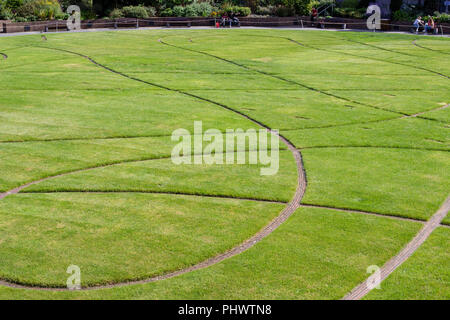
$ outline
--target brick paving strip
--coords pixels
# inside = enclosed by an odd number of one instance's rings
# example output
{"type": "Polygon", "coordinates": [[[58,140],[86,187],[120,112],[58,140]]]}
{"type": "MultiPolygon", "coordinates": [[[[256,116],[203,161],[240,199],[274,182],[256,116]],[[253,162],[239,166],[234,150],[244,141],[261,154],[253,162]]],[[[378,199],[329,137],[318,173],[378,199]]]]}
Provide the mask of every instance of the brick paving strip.
{"type": "Polygon", "coordinates": [[[445,109],[450,106],[450,104],[446,104],[446,105],[429,110],[424,111],[414,114],[406,116],[401,117],[403,118],[414,117],[418,117],[426,113],[431,112],[438,111],[444,109],[445,109]]]}
{"type": "MultiPolygon", "coordinates": [[[[262,127],[272,134],[278,136],[282,143],[286,145],[293,155],[296,162],[298,183],[295,193],[291,201],[287,205],[283,211],[266,226],[256,234],[239,245],[226,252],[213,257],[192,266],[162,275],[149,278],[144,280],[128,281],[105,285],[87,287],[83,287],[82,290],[103,289],[135,284],[143,284],[171,278],[187,273],[214,265],[224,260],[237,255],[247,250],[270,234],[284,222],[299,208],[301,200],[306,190],[306,176],[304,170],[301,153],[297,149],[291,142],[281,135],[264,124],[239,111],[225,105],[184,91],[173,89],[153,83],[129,76],[123,73],[100,64],[90,57],[76,52],[66,50],[46,47],[46,49],[56,50],[80,56],[88,60],[98,66],[104,69],[129,79],[189,96],[204,101],[214,104],[244,117],[262,127]]],[[[18,288],[42,290],[64,291],[69,289],[61,287],[55,288],[26,285],[0,280],[0,285],[14,288],[18,288]]],[[[23,185],[0,195],[0,200],[9,195],[16,194],[27,187],[44,181],[53,178],[49,177],[23,185]]],[[[66,174],[62,174],[55,177],[64,175],[66,174]]]]}
{"type": "MultiPolygon", "coordinates": [[[[386,263],[380,270],[381,274],[380,283],[384,280],[402,264],[421,246],[430,235],[440,224],[447,214],[450,209],[450,195],[440,208],[424,225],[414,238],[403,248],[401,252],[386,263]]],[[[374,286],[371,282],[371,276],[367,280],[360,284],[344,297],[343,300],[357,300],[361,299],[371,291],[374,286]],[[372,284],[369,286],[369,282],[372,284]]]]}

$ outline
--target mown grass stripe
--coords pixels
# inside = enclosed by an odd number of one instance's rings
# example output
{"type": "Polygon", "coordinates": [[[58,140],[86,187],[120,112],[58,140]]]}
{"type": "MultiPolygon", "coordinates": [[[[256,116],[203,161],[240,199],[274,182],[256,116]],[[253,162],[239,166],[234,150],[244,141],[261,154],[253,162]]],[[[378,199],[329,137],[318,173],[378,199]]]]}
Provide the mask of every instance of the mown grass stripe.
{"type": "MultiPolygon", "coordinates": [[[[250,71],[252,71],[292,84],[300,86],[305,89],[321,94],[325,95],[344,101],[349,102],[368,107],[388,112],[405,115],[407,114],[400,112],[371,105],[336,95],[332,93],[312,87],[308,85],[292,80],[288,79],[272,73],[267,72],[257,69],[249,67],[243,64],[238,63],[231,60],[227,59],[214,55],[205,52],[183,47],[170,44],[159,39],[159,43],[183,50],[194,52],[212,57],[231,64],[244,68],[250,71]]],[[[289,38],[278,37],[285,40],[289,38]]]]}
{"type": "Polygon", "coordinates": [[[251,198],[245,197],[231,196],[223,194],[213,194],[197,193],[175,192],[152,190],[138,190],[140,191],[123,189],[119,190],[97,190],[91,189],[85,190],[73,189],[68,190],[44,191],[29,191],[25,190],[20,193],[25,194],[43,194],[66,193],[98,194],[119,193],[125,193],[148,194],[161,194],[165,195],[186,196],[204,197],[209,198],[214,198],[234,200],[239,200],[250,201],[263,202],[285,204],[289,203],[286,201],[280,201],[262,198],[251,198]]]}

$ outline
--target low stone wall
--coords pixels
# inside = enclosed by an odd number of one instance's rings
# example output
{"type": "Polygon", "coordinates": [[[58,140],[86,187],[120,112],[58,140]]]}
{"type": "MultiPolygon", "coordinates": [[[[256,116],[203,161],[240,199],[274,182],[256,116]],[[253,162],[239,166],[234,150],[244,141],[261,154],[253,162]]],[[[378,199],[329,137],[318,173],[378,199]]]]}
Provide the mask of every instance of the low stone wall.
{"type": "MultiPolygon", "coordinates": [[[[86,20],[82,21],[82,29],[121,28],[152,27],[180,27],[203,26],[214,26],[219,19],[199,17],[194,18],[160,17],[141,19],[126,18],[120,19],[106,19],[86,20]]],[[[332,18],[322,19],[313,23],[310,21],[310,17],[303,16],[297,17],[269,17],[265,18],[245,17],[240,18],[241,26],[268,27],[313,27],[322,28],[367,30],[366,20],[362,19],[332,18]]],[[[0,31],[8,33],[35,31],[41,32],[52,31],[63,31],[67,30],[66,21],[50,21],[28,22],[14,23],[7,21],[0,21],[0,31]]],[[[389,20],[382,20],[382,31],[410,31],[412,24],[411,22],[392,22],[389,20]]],[[[442,31],[440,28],[438,33],[450,34],[450,24],[442,24],[442,31]]]]}

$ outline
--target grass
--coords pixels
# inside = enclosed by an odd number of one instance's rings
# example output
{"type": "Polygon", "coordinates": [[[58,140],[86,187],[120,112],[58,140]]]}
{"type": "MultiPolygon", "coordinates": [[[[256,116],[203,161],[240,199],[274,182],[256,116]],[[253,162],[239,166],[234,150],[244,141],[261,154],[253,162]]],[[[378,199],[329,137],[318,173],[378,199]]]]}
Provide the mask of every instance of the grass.
{"type": "Polygon", "coordinates": [[[296,176],[291,174],[297,170],[290,151],[280,151],[280,170],[275,176],[261,176],[259,172],[262,165],[241,165],[237,164],[231,165],[199,165],[195,164],[187,165],[174,165],[171,159],[153,160],[141,162],[121,164],[114,166],[89,170],[49,180],[27,188],[24,192],[93,191],[131,191],[185,193],[205,195],[213,195],[289,202],[295,192],[297,184],[296,176]]]}
{"type": "Polygon", "coordinates": [[[1,224],[0,250],[2,277],[12,281],[31,285],[64,286],[67,278],[65,271],[68,265],[75,264],[84,270],[83,283],[87,285],[111,283],[146,278],[189,266],[225,251],[247,239],[269,222],[282,209],[284,205],[251,201],[215,199],[196,197],[157,195],[133,193],[79,194],[59,194],[17,195],[4,199],[0,208],[1,224]]]}
{"type": "Polygon", "coordinates": [[[297,211],[287,222],[256,246],[241,254],[211,267],[159,282],[104,290],[98,290],[86,292],[58,293],[41,292],[0,288],[0,297],[32,298],[89,299],[233,299],[340,299],[356,284],[367,278],[366,268],[371,265],[380,265],[399,250],[422,227],[419,223],[393,220],[381,217],[373,217],[350,213],[337,212],[325,209],[303,208],[297,211]]]}
{"type": "Polygon", "coordinates": [[[305,168],[309,175],[309,184],[303,202],[333,207],[355,209],[426,220],[437,211],[448,194],[450,177],[446,167],[448,163],[448,156],[447,152],[414,150],[374,148],[335,148],[304,149],[305,168]]]}
{"type": "MultiPolygon", "coordinates": [[[[65,282],[67,265],[75,263],[81,265],[84,285],[140,279],[185,267],[225,251],[256,233],[284,208],[284,204],[204,197],[198,195],[249,198],[290,202],[296,188],[297,172],[292,154],[281,144],[279,173],[274,176],[259,176],[259,165],[199,166],[175,166],[168,158],[174,145],[170,140],[171,133],[180,127],[192,131],[194,121],[201,120],[205,129],[259,128],[256,123],[219,105],[224,105],[279,131],[302,151],[308,182],[304,203],[346,208],[427,220],[447,197],[450,184],[448,124],[450,108],[438,109],[450,102],[449,87],[450,63],[441,53],[414,46],[416,36],[378,34],[275,30],[144,30],[137,31],[49,34],[44,42],[39,35],[0,38],[0,51],[9,55],[0,62],[0,193],[29,182],[63,173],[70,174],[42,182],[0,201],[0,278],[35,285],[62,286],[65,282]],[[84,54],[122,75],[101,68],[76,53],[84,54]],[[152,193],[192,193],[188,196],[152,193]],[[423,112],[419,117],[402,117],[423,112]]],[[[250,250],[214,266],[162,282],[90,292],[58,293],[0,288],[0,298],[237,298],[338,299],[367,277],[366,267],[373,264],[381,265],[398,252],[416,233],[422,224],[323,209],[301,208],[280,228],[250,250]]],[[[441,51],[449,51],[449,39],[418,37],[417,44],[441,51]]],[[[424,254],[436,252],[436,260],[445,259],[445,241],[439,241],[434,248],[423,247],[424,254]]],[[[448,288],[433,281],[435,296],[448,297],[448,288]]],[[[408,297],[406,285],[389,296],[408,297]]],[[[423,281],[421,273],[413,271],[411,277],[423,281]]],[[[429,270],[438,274],[440,269],[433,263],[429,270]]]]}
{"type": "Polygon", "coordinates": [[[0,191],[6,191],[25,183],[61,173],[74,171],[106,164],[136,160],[157,158],[170,156],[171,150],[170,137],[142,137],[144,138],[76,140],[70,141],[53,141],[14,143],[5,143],[1,145],[1,160],[2,174],[0,178],[0,191]],[[9,161],[12,159],[20,159],[20,161],[9,161]]]}
{"type": "Polygon", "coordinates": [[[432,234],[418,251],[401,266],[387,279],[382,284],[381,290],[373,290],[367,297],[367,299],[387,299],[398,300],[402,299],[417,300],[446,300],[450,299],[450,273],[448,267],[448,263],[450,256],[448,249],[448,244],[450,240],[450,229],[441,227],[436,230],[432,234]]]}
{"type": "MultiPolygon", "coordinates": [[[[45,141],[29,141],[21,143],[3,143],[1,155],[2,163],[2,176],[0,176],[0,192],[4,192],[26,183],[62,173],[66,173],[113,164],[170,158],[174,144],[169,137],[145,137],[127,138],[85,139],[45,141]],[[20,162],[7,160],[20,157],[20,162]]],[[[280,165],[282,172],[289,168],[283,167],[294,161],[284,155],[284,162],[280,165]]],[[[285,150],[286,146],[280,145],[278,150],[285,150]]],[[[285,177],[293,181],[297,177],[285,177]]],[[[255,168],[252,172],[257,172],[255,168]]]]}
{"type": "Polygon", "coordinates": [[[357,146],[361,147],[384,148],[425,149],[449,151],[450,147],[450,141],[448,137],[448,130],[443,123],[428,120],[419,118],[398,118],[375,122],[369,122],[362,124],[345,125],[322,128],[291,130],[281,132],[300,148],[308,148],[334,146],[343,147],[348,147],[357,146]]]}

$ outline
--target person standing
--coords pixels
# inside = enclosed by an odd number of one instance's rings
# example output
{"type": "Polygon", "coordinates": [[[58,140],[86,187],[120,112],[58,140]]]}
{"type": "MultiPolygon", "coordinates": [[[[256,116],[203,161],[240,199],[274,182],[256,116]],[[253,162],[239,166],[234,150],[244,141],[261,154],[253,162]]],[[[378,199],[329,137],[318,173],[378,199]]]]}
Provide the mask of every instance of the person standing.
{"type": "Polygon", "coordinates": [[[311,16],[310,14],[311,23],[311,27],[314,27],[314,23],[318,15],[318,11],[314,6],[311,10],[311,16]]]}

